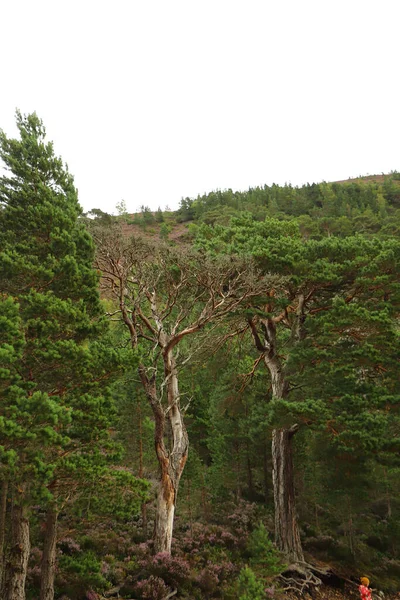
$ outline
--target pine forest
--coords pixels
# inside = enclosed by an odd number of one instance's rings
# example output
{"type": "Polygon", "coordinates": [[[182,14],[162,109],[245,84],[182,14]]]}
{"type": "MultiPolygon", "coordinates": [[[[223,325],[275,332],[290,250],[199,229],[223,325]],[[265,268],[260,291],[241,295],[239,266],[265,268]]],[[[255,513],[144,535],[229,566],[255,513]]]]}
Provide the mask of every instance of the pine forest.
{"type": "Polygon", "coordinates": [[[304,598],[358,598],[359,577],[369,576],[374,598],[394,598],[400,587],[400,172],[335,182],[310,183],[301,187],[266,185],[242,191],[215,190],[195,198],[182,198],[177,211],[144,207],[130,215],[123,200],[113,198],[117,216],[95,208],[84,214],[71,173],[46,136],[45,126],[36,114],[15,113],[19,135],[12,139],[0,130],[0,511],[0,597],[4,600],[204,599],[249,600],[304,598]]]}

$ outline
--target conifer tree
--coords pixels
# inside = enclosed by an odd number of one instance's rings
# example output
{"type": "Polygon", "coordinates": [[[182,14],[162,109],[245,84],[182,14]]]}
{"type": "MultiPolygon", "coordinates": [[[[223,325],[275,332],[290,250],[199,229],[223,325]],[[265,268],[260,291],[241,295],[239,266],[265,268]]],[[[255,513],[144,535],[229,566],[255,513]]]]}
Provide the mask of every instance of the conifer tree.
{"type": "Polygon", "coordinates": [[[55,156],[52,143],[45,142],[45,128],[36,114],[24,116],[17,112],[18,139],[9,139],[4,132],[0,132],[0,155],[7,170],[0,180],[0,301],[4,309],[1,354],[4,367],[0,372],[0,454],[3,473],[9,476],[13,509],[10,547],[7,562],[7,576],[2,597],[6,600],[23,600],[29,548],[29,524],[30,508],[33,501],[46,501],[48,508],[47,532],[43,558],[41,600],[51,600],[54,596],[55,547],[58,501],[66,482],[91,468],[96,472],[104,461],[101,445],[108,437],[107,430],[113,411],[112,403],[102,388],[101,382],[108,379],[118,361],[117,354],[91,339],[103,332],[97,275],[92,265],[94,252],[92,240],[79,219],[81,212],[73,179],[60,159],[55,156]]]}
{"type": "MultiPolygon", "coordinates": [[[[231,228],[218,227],[213,230],[204,226],[199,230],[197,243],[212,252],[251,253],[264,271],[286,276],[287,280],[281,287],[268,294],[266,301],[258,305],[248,321],[255,344],[269,372],[273,398],[282,406],[290,402],[296,395],[297,386],[304,386],[304,369],[320,360],[326,371],[327,350],[324,355],[320,347],[324,329],[317,332],[315,322],[318,318],[325,329],[330,328],[331,334],[328,342],[333,348],[352,326],[362,339],[366,334],[363,329],[365,323],[374,323],[376,328],[369,326],[372,336],[377,330],[378,321],[392,329],[399,310],[399,275],[400,245],[396,239],[372,240],[359,236],[349,237],[344,240],[333,238],[305,241],[299,235],[296,222],[283,222],[273,219],[258,223],[247,215],[232,219],[231,228]],[[308,365],[296,368],[294,356],[309,344],[308,365]],[[340,303],[344,307],[340,313],[337,309],[340,303]],[[326,314],[325,321],[318,317],[326,314]],[[360,313],[364,318],[359,325],[360,313]],[[348,318],[348,311],[352,311],[352,317],[348,318]]],[[[275,504],[275,533],[278,546],[292,562],[303,562],[303,556],[296,514],[292,457],[292,438],[299,428],[298,424],[291,425],[286,417],[274,431],[272,449],[275,504]]],[[[357,363],[351,349],[347,344],[341,346],[343,364],[337,372],[350,367],[356,373],[357,363]]],[[[369,361],[366,346],[364,361],[369,361]]],[[[387,348],[382,354],[391,355],[387,348]]],[[[371,395],[368,402],[374,402],[371,395]]]]}
{"type": "Polygon", "coordinates": [[[160,207],[159,206],[155,214],[155,220],[159,223],[163,223],[165,219],[162,211],[160,207]]]}

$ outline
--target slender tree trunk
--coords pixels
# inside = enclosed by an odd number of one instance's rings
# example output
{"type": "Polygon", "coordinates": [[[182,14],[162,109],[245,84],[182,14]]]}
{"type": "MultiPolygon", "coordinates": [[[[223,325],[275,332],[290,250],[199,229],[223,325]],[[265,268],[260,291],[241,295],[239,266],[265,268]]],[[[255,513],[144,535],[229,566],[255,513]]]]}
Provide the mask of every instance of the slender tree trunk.
{"type": "Polygon", "coordinates": [[[171,553],[171,547],[176,503],[180,480],[187,459],[188,451],[188,439],[181,412],[178,406],[173,406],[168,412],[172,434],[172,450],[168,451],[160,440],[156,440],[156,448],[161,471],[161,476],[158,491],[157,498],[155,526],[154,547],[156,553],[161,552],[171,553]]]}
{"type": "Polygon", "coordinates": [[[46,528],[41,567],[41,577],[40,600],[54,600],[54,584],[56,565],[56,553],[57,531],[58,511],[56,507],[52,506],[47,510],[46,528]]]}
{"type": "Polygon", "coordinates": [[[272,446],[273,472],[274,501],[275,507],[275,540],[278,547],[293,564],[304,560],[297,520],[295,498],[291,441],[293,436],[298,429],[297,424],[289,429],[277,429],[273,431],[272,446]]]}
{"type": "MultiPolygon", "coordinates": [[[[294,478],[292,448],[292,439],[299,427],[295,425],[288,429],[274,429],[272,436],[272,466],[275,516],[275,539],[277,546],[284,554],[291,563],[304,560],[297,519],[294,485],[294,478]]],[[[266,361],[271,373],[274,398],[284,398],[287,394],[288,386],[283,377],[282,370],[278,363],[279,371],[275,369],[277,361],[266,361]]]]}
{"type": "Polygon", "coordinates": [[[4,558],[5,530],[6,526],[7,494],[8,496],[8,481],[4,479],[1,483],[0,500],[0,590],[2,589],[4,558]]]}
{"type": "Polygon", "coordinates": [[[148,377],[143,367],[139,368],[139,373],[155,417],[155,447],[160,469],[160,479],[157,496],[154,536],[154,549],[156,553],[171,553],[172,538],[176,503],[180,480],[188,455],[189,441],[180,406],[177,369],[171,349],[163,354],[165,379],[167,391],[168,405],[165,411],[157,395],[155,375],[148,377]],[[164,442],[168,432],[168,445],[164,442]]]}
{"type": "Polygon", "coordinates": [[[4,600],[25,600],[25,586],[30,548],[29,522],[26,509],[23,505],[14,504],[12,512],[12,523],[11,546],[7,562],[6,571],[4,596],[4,600]]]}
{"type": "Polygon", "coordinates": [[[289,386],[283,374],[283,370],[279,360],[275,357],[269,358],[268,355],[265,359],[265,363],[269,371],[271,379],[271,385],[274,398],[282,399],[286,397],[289,389],[289,386]]]}
{"type": "MultiPolygon", "coordinates": [[[[304,561],[297,519],[294,485],[294,479],[292,449],[292,439],[298,428],[297,424],[288,429],[277,429],[273,431],[272,440],[272,463],[274,498],[275,520],[275,540],[278,547],[285,555],[290,562],[304,561]]],[[[264,360],[270,374],[273,398],[284,399],[289,391],[289,384],[284,373],[284,369],[277,351],[276,326],[272,320],[268,319],[263,322],[265,338],[264,347],[267,351],[264,360]]],[[[295,337],[297,338],[299,334],[296,328],[295,337]]],[[[299,327],[296,320],[295,327],[299,327]]]]}
{"type": "Polygon", "coordinates": [[[171,553],[172,539],[174,520],[176,496],[173,484],[168,475],[161,478],[157,495],[156,514],[154,540],[154,549],[155,553],[171,553]]]}

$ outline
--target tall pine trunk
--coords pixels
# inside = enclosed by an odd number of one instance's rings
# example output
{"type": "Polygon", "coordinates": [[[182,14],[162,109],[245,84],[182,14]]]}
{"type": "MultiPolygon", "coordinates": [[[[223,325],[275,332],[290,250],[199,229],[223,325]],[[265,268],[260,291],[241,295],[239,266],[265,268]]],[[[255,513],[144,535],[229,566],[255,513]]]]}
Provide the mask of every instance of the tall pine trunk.
{"type": "MultiPolygon", "coordinates": [[[[275,518],[275,541],[278,547],[291,562],[304,561],[297,518],[295,497],[292,446],[292,439],[299,427],[295,425],[288,429],[274,429],[272,437],[272,462],[275,518]]],[[[277,352],[276,335],[276,326],[270,319],[264,321],[265,346],[268,350],[264,359],[270,374],[273,397],[279,399],[283,399],[287,397],[289,390],[289,384],[285,376],[283,366],[277,352]]]]}
{"type": "Polygon", "coordinates": [[[275,513],[275,540],[278,547],[292,564],[304,560],[297,520],[294,485],[293,462],[291,442],[293,436],[298,429],[297,424],[289,429],[274,429],[272,439],[273,482],[275,513]]]}
{"type": "Polygon", "coordinates": [[[54,600],[54,585],[56,565],[56,554],[57,532],[58,511],[56,507],[54,506],[49,508],[47,512],[45,538],[41,566],[41,577],[40,600],[54,600]]]}
{"type": "Polygon", "coordinates": [[[29,522],[27,514],[27,509],[22,505],[14,504],[12,512],[11,545],[6,567],[4,596],[4,600],[25,600],[25,586],[30,548],[30,541],[29,522]]]}

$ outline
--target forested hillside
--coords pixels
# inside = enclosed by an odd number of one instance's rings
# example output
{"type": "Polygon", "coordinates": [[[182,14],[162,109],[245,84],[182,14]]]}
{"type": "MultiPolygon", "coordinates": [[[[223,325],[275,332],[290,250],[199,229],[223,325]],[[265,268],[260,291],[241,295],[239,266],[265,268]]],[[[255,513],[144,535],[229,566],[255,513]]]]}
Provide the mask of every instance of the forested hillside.
{"type": "Polygon", "coordinates": [[[254,219],[263,221],[266,216],[287,220],[296,218],[302,235],[306,238],[318,238],[325,235],[347,236],[354,233],[392,235],[397,234],[400,215],[400,174],[395,172],[390,175],[373,178],[368,177],[339,183],[314,183],[298,187],[273,185],[250,189],[246,192],[217,191],[195,199],[182,199],[178,214],[181,221],[193,221],[208,224],[219,224],[226,225],[237,212],[251,212],[254,219]]]}
{"type": "Polygon", "coordinates": [[[145,208],[130,216],[123,201],[117,205],[118,217],[95,208],[84,216],[71,175],[46,138],[44,127],[38,116],[17,114],[18,140],[0,133],[0,155],[7,170],[0,179],[0,543],[1,596],[4,600],[185,599],[257,600],[318,593],[322,598],[334,587],[351,598],[361,574],[370,576],[372,587],[393,595],[400,588],[400,382],[398,377],[400,349],[400,173],[334,183],[313,183],[301,187],[266,185],[243,192],[215,191],[203,196],[182,199],[178,211],[145,208]]]}

